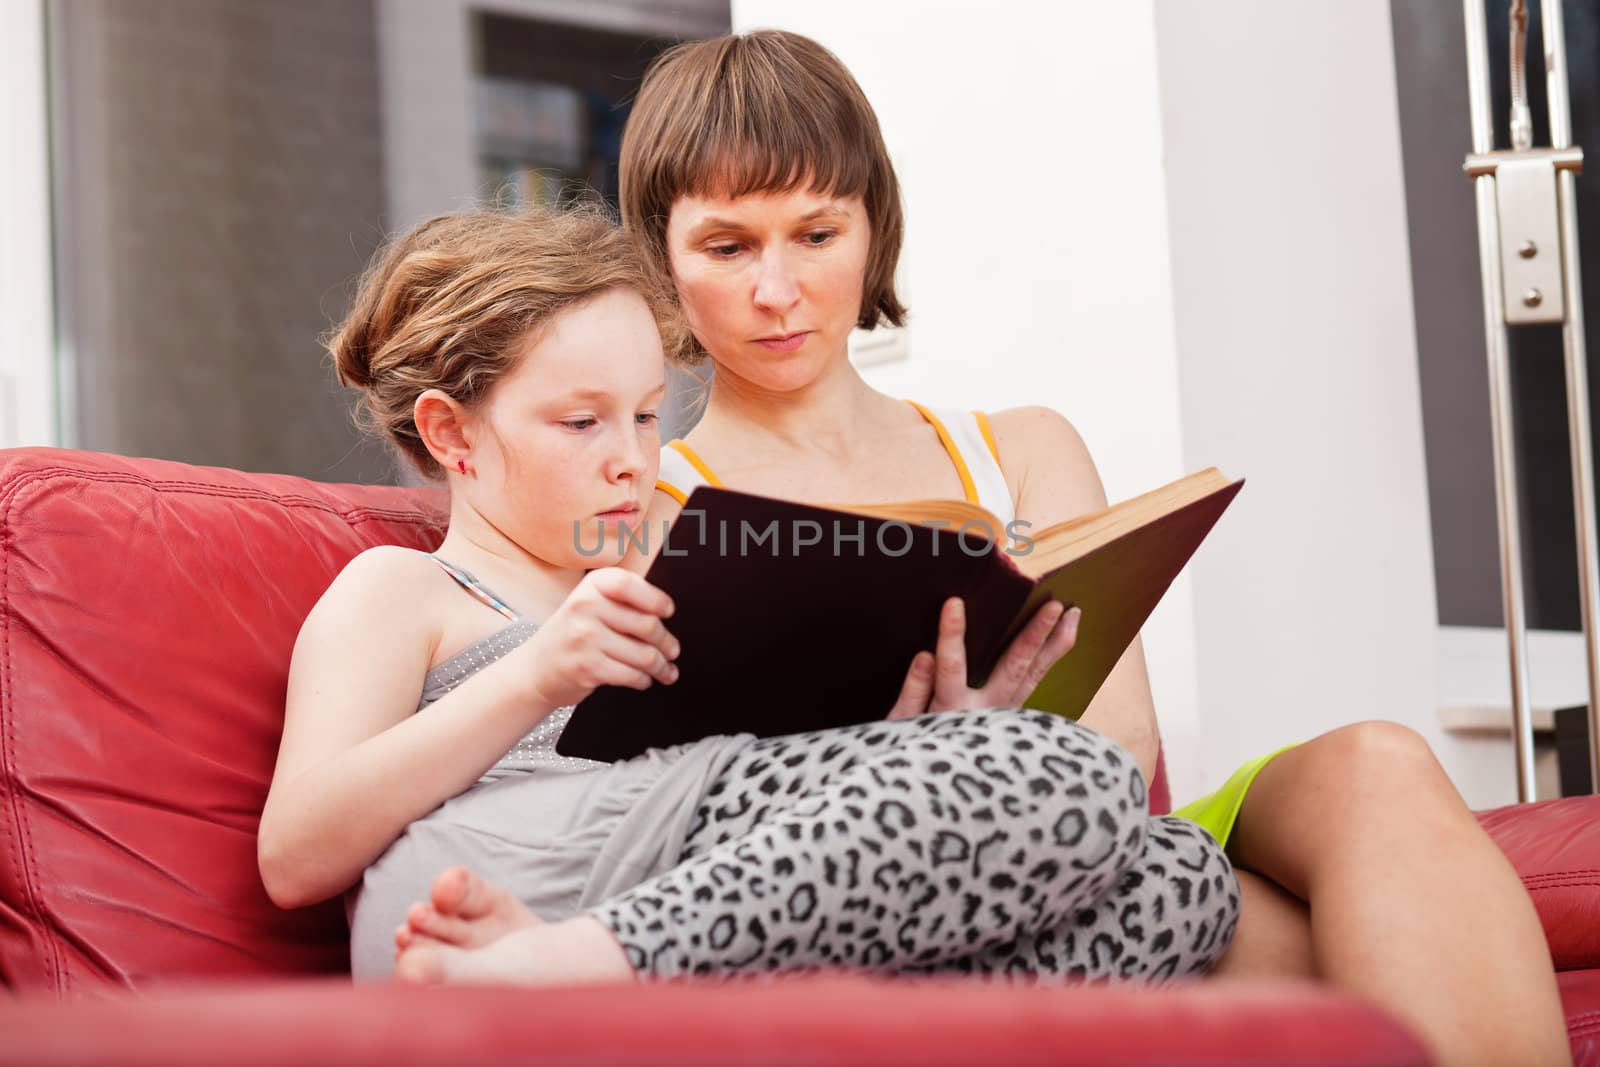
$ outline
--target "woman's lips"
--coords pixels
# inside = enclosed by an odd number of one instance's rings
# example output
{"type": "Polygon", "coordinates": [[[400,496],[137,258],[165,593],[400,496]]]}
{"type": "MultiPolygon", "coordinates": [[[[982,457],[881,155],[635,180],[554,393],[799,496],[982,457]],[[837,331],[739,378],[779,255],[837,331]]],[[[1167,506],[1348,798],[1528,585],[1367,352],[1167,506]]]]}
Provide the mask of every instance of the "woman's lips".
{"type": "Polygon", "coordinates": [[[780,336],[759,338],[756,342],[771,351],[783,353],[792,352],[802,346],[812,331],[801,331],[796,333],[780,336]]]}

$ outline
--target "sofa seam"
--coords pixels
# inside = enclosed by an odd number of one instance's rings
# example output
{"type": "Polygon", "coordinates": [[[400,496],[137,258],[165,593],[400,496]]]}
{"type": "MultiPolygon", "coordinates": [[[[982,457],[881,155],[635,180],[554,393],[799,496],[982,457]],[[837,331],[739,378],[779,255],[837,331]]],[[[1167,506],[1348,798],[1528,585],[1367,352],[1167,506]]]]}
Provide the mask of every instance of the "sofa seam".
{"type": "Polygon", "coordinates": [[[1525,884],[1525,888],[1530,892],[1550,889],[1573,888],[1594,888],[1600,885],[1600,881],[1592,880],[1579,880],[1575,881],[1552,881],[1534,885],[1525,884]]]}
{"type": "Polygon", "coordinates": [[[345,510],[304,494],[280,494],[244,487],[226,487],[176,479],[156,479],[118,472],[97,472],[59,466],[33,470],[17,476],[6,493],[8,510],[11,500],[36,483],[60,478],[142,485],[155,489],[175,490],[220,498],[251,499],[279,504],[286,507],[308,508],[332,514],[351,522],[363,522],[375,518],[415,522],[420,525],[440,526],[442,517],[434,513],[413,509],[392,509],[369,505],[358,505],[345,510]]]}
{"type": "Polygon", "coordinates": [[[62,993],[70,983],[65,974],[59,946],[45,914],[34,876],[37,862],[14,768],[15,716],[11,647],[13,624],[10,599],[10,566],[14,552],[11,521],[12,508],[23,495],[24,486],[7,493],[4,509],[0,514],[0,539],[4,544],[4,560],[0,567],[0,620],[3,624],[3,635],[0,639],[0,660],[4,660],[0,675],[3,680],[3,691],[0,695],[0,715],[5,722],[4,743],[5,774],[10,784],[12,813],[18,836],[19,875],[25,903],[31,908],[35,923],[42,933],[48,950],[52,978],[57,991],[62,993]]]}
{"type": "MultiPolygon", "coordinates": [[[[1552,879],[1568,879],[1587,876],[1600,876],[1599,868],[1580,869],[1554,871],[1543,873],[1528,874],[1522,876],[1525,881],[1534,881],[1552,879]]],[[[1600,882],[1600,877],[1595,879],[1600,882]]]]}

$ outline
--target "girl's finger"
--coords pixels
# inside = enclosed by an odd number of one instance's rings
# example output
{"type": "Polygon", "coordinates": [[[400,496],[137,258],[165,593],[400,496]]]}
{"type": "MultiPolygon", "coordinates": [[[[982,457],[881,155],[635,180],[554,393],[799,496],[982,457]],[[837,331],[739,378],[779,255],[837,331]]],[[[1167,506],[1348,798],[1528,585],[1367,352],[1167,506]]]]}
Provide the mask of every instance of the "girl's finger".
{"type": "Polygon", "coordinates": [[[646,643],[658,649],[665,658],[675,661],[681,649],[679,642],[666,627],[662,619],[654,615],[628,607],[613,601],[608,601],[596,610],[601,621],[615,632],[646,643]]]}
{"type": "Polygon", "coordinates": [[[641,576],[618,567],[609,567],[591,573],[588,579],[597,591],[609,600],[661,618],[669,618],[675,609],[671,598],[663,591],[652,585],[641,576]]]}
{"type": "Polygon", "coordinates": [[[677,680],[680,670],[663,655],[661,651],[653,645],[615,633],[609,633],[600,645],[598,651],[612,662],[663,684],[671,684],[677,680]]]}
{"type": "Polygon", "coordinates": [[[600,684],[646,690],[655,684],[655,679],[646,672],[635,669],[616,661],[609,661],[598,673],[600,684]]]}
{"type": "Polygon", "coordinates": [[[934,656],[925,651],[917,654],[912,660],[898,697],[886,718],[892,720],[914,717],[927,709],[929,699],[932,693],[934,656]]]}

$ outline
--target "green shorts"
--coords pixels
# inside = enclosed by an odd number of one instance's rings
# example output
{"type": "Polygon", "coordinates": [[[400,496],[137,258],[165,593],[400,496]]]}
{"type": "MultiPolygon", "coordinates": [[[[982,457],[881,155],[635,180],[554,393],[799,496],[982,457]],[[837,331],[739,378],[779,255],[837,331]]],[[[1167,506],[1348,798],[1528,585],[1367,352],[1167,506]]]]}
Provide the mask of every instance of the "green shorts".
{"type": "Polygon", "coordinates": [[[1252,760],[1241,767],[1217,790],[1174,811],[1173,815],[1195,822],[1208,831],[1223,849],[1227,847],[1228,841],[1247,792],[1259,773],[1269,762],[1295,745],[1290,745],[1263,756],[1252,760]]]}

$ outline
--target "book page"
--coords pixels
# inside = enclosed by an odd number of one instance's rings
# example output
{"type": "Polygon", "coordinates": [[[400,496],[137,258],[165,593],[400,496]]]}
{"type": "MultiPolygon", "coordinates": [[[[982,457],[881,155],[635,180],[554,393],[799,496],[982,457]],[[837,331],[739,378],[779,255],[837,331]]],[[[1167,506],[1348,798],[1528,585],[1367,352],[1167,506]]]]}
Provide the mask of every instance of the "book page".
{"type": "Polygon", "coordinates": [[[1207,468],[1152,491],[1097,511],[1055,524],[1037,533],[1023,531],[1035,542],[1031,550],[1012,560],[1024,574],[1037,578],[1169,513],[1226,488],[1233,483],[1215,468],[1207,468]]]}

